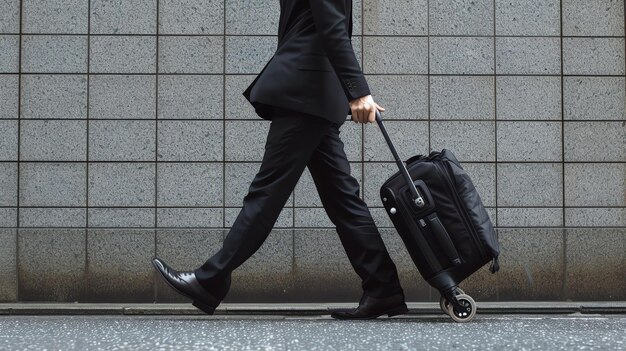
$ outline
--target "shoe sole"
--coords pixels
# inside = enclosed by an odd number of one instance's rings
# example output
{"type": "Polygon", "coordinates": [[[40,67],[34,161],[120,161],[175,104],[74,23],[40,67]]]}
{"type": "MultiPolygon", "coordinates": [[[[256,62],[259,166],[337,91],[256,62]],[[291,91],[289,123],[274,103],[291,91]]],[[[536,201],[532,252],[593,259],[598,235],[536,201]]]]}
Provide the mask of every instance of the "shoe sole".
{"type": "Polygon", "coordinates": [[[368,317],[357,318],[336,316],[330,316],[336,319],[349,320],[360,320],[375,319],[381,316],[386,314],[389,317],[407,313],[408,309],[406,305],[402,305],[391,309],[377,315],[373,315],[368,317]]]}
{"type": "Polygon", "coordinates": [[[152,264],[156,269],[159,274],[168,286],[169,286],[175,291],[181,295],[188,298],[192,300],[192,305],[206,313],[213,316],[216,306],[212,306],[201,301],[195,299],[191,296],[181,291],[172,285],[168,280],[163,274],[153,259],[152,264]]]}
{"type": "Polygon", "coordinates": [[[408,312],[408,307],[405,305],[403,305],[388,311],[387,314],[388,317],[391,317],[397,315],[404,314],[408,312]]]}
{"type": "Polygon", "coordinates": [[[192,305],[206,313],[210,315],[213,315],[215,310],[215,307],[204,303],[197,300],[192,301],[192,305]]]}

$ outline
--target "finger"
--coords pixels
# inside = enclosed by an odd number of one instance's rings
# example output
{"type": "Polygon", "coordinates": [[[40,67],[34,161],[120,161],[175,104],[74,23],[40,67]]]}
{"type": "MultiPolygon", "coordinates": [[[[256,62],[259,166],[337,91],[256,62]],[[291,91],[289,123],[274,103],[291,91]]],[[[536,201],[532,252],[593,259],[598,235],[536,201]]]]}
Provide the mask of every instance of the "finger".
{"type": "Polygon", "coordinates": [[[377,110],[373,109],[369,112],[368,117],[368,122],[371,123],[375,121],[376,111],[377,110]]]}
{"type": "Polygon", "coordinates": [[[372,110],[373,106],[374,108],[373,104],[367,103],[368,102],[364,103],[363,109],[361,117],[362,117],[362,123],[368,123],[369,119],[369,115],[372,110]]]}

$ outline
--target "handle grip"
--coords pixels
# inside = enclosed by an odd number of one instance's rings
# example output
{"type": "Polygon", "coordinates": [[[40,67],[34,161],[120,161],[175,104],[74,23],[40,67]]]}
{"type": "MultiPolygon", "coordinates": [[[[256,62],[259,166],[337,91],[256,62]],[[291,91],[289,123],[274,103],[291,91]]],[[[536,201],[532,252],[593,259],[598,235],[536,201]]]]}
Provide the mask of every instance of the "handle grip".
{"type": "Polygon", "coordinates": [[[448,233],[435,212],[427,216],[427,217],[431,225],[432,230],[435,237],[451,263],[455,266],[461,265],[461,260],[457,251],[448,233]]]}

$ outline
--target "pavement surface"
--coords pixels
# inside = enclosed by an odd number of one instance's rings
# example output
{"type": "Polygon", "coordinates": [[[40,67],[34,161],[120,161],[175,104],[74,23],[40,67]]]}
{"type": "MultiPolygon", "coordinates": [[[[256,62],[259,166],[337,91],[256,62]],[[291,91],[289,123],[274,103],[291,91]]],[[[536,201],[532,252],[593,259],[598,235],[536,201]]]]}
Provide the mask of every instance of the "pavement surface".
{"type": "Polygon", "coordinates": [[[517,314],[511,315],[479,314],[469,323],[456,323],[443,313],[428,315],[403,315],[390,318],[382,317],[375,320],[353,321],[334,320],[327,315],[157,315],[0,315],[0,350],[255,350],[492,350],[626,350],[626,314],[593,314],[576,312],[568,314],[551,314],[547,315],[517,314]]]}

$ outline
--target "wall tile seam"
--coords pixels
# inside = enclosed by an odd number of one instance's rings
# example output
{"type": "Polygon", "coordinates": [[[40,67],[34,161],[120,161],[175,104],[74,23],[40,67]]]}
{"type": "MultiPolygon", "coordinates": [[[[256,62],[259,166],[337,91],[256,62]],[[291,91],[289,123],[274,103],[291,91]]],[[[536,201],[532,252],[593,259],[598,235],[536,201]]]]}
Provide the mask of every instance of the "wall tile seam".
{"type": "MultiPolygon", "coordinates": [[[[90,76],[88,72],[86,76],[87,81],[86,86],[87,91],[86,102],[86,148],[86,165],[85,170],[86,174],[85,179],[85,206],[89,205],[89,168],[90,163],[89,163],[90,125],[89,123],[90,119],[90,76]]],[[[85,255],[85,264],[84,262],[85,269],[83,272],[83,281],[86,281],[88,271],[87,267],[89,266],[89,239],[88,230],[90,222],[89,215],[90,215],[90,211],[86,209],[84,226],[85,228],[84,238],[85,243],[84,247],[85,255]]],[[[91,71],[91,16],[88,15],[87,22],[88,28],[87,33],[87,72],[91,71]]],[[[91,0],[88,0],[88,14],[92,13],[91,12],[90,8],[91,4],[91,0]]]]}
{"type": "MultiPolygon", "coordinates": [[[[211,206],[191,205],[170,205],[148,206],[143,206],[139,205],[135,206],[128,206],[124,205],[114,206],[105,205],[87,206],[69,206],[65,205],[61,206],[51,205],[31,205],[29,206],[19,206],[23,209],[29,208],[30,209],[237,209],[242,207],[233,205],[229,206],[223,206],[215,205],[211,206]]],[[[525,205],[509,205],[505,206],[484,206],[488,208],[517,208],[521,209],[550,208],[594,209],[600,209],[604,208],[609,209],[626,209],[626,206],[622,205],[581,205],[551,206],[547,205],[543,206],[525,205]]],[[[299,205],[292,207],[296,209],[312,209],[310,208],[320,209],[325,208],[320,204],[319,206],[313,206],[299,205]]],[[[0,208],[16,208],[16,206],[8,205],[2,205],[0,208]]],[[[371,205],[370,208],[383,209],[383,206],[371,205]]],[[[291,206],[287,208],[291,210],[291,206]]]]}
{"type": "MultiPolygon", "coordinates": [[[[155,125],[155,136],[154,140],[155,144],[154,163],[155,164],[154,171],[154,182],[153,186],[154,190],[154,203],[156,208],[158,204],[158,167],[159,159],[158,161],[159,149],[159,124],[158,121],[155,125]]],[[[155,95],[154,93],[155,99],[154,103],[155,105],[155,116],[154,120],[159,120],[159,71],[159,39],[156,42],[156,58],[155,63],[156,67],[155,95]]],[[[157,37],[159,34],[159,28],[158,24],[159,12],[159,1],[157,1],[157,22],[156,26],[157,37]]],[[[154,217],[154,227],[158,227],[158,211],[155,210],[154,217]]],[[[154,291],[154,297],[156,302],[156,284],[155,282],[154,291]]],[[[157,251],[156,242],[155,243],[154,254],[156,257],[157,251]]],[[[155,241],[156,239],[156,231],[155,233],[155,241]]]]}
{"type": "MultiPolygon", "coordinates": [[[[44,71],[22,71],[21,76],[73,76],[78,75],[105,76],[188,76],[254,76],[255,72],[236,72],[226,73],[204,72],[106,72],[96,72],[78,71],[74,72],[44,71]]],[[[560,77],[562,74],[550,73],[474,73],[420,73],[402,72],[398,73],[394,72],[368,72],[367,75],[375,76],[416,77],[425,76],[442,77],[560,77]]],[[[611,77],[624,77],[624,74],[594,74],[564,73],[564,77],[596,78],[611,77]]],[[[18,75],[18,71],[12,72],[0,72],[0,76],[14,76],[18,75]]],[[[161,118],[164,119],[174,119],[172,118],[161,118]]]]}
{"type": "MultiPolygon", "coordinates": [[[[254,76],[255,72],[236,72],[226,73],[204,72],[99,72],[89,72],[85,71],[77,72],[41,71],[29,71],[20,73],[21,76],[52,75],[68,76],[77,75],[104,76],[254,76]]],[[[397,76],[418,77],[422,76],[445,77],[560,77],[562,74],[548,73],[455,73],[413,73],[407,72],[403,73],[387,72],[367,72],[367,76],[397,76]]],[[[625,74],[600,74],[592,73],[588,74],[576,73],[563,73],[562,77],[599,78],[617,78],[625,77],[625,74]]],[[[220,120],[224,118],[200,118],[189,119],[181,118],[181,120],[220,120]]],[[[18,72],[0,72],[0,76],[5,75],[17,75],[18,72]]],[[[228,120],[239,120],[243,119],[260,120],[252,118],[225,118],[228,120]]],[[[157,118],[165,120],[179,120],[178,118],[157,118]]],[[[80,118],[51,118],[54,119],[82,119],[80,118]]],[[[96,118],[99,119],[125,119],[123,118],[96,118]]],[[[37,118],[27,118],[30,119],[39,119],[37,118]]],[[[148,118],[139,118],[142,119],[150,119],[148,118]]]]}
{"type": "MultiPolygon", "coordinates": [[[[382,33],[378,34],[354,34],[353,37],[372,38],[474,38],[561,38],[571,38],[592,39],[596,38],[623,39],[625,35],[532,35],[482,34],[393,34],[382,33]]],[[[167,37],[227,37],[239,38],[260,37],[277,37],[277,34],[259,34],[255,33],[247,34],[233,34],[235,33],[219,34],[179,33],[161,33],[157,34],[151,33],[82,33],[42,32],[23,32],[20,34],[34,37],[41,36],[57,36],[62,37],[66,36],[73,37],[87,36],[94,37],[167,37]]],[[[2,32],[0,35],[18,35],[21,33],[2,32]]]]}
{"type": "MultiPolygon", "coordinates": [[[[227,116],[225,99],[227,98],[226,91],[226,70],[227,42],[226,38],[227,32],[226,17],[227,19],[227,11],[226,0],[224,0],[223,5],[224,10],[223,23],[223,31],[224,35],[222,39],[223,52],[222,63],[223,70],[222,81],[222,120],[222,163],[222,204],[226,204],[226,164],[227,160],[226,153],[226,124],[227,116]]],[[[226,211],[225,208],[222,212],[222,228],[226,229],[226,211]]],[[[229,231],[223,230],[222,237],[225,238],[229,231]]]]}
{"type": "MultiPolygon", "coordinates": [[[[23,27],[23,1],[20,0],[19,5],[19,19],[18,64],[18,119],[21,118],[21,108],[22,100],[21,102],[22,79],[22,43],[23,39],[22,35],[23,27]]],[[[19,228],[20,224],[20,177],[20,160],[21,156],[20,149],[21,121],[18,121],[18,134],[17,157],[17,165],[16,196],[16,227],[19,228]]],[[[19,233],[16,228],[16,239],[15,243],[16,247],[15,249],[16,253],[15,261],[16,267],[16,278],[15,295],[17,300],[20,301],[20,293],[19,288],[20,284],[19,269],[20,265],[19,254],[19,233]]]]}
{"type": "MultiPolygon", "coordinates": [[[[523,164],[547,164],[554,163],[577,164],[624,164],[626,161],[620,160],[569,160],[565,161],[557,160],[494,160],[466,159],[458,159],[464,164],[496,164],[510,164],[514,163],[523,164]]],[[[9,164],[18,162],[22,165],[35,164],[89,164],[127,164],[131,166],[143,163],[148,164],[154,164],[154,161],[142,160],[93,160],[89,161],[79,160],[27,160],[24,159],[20,160],[0,160],[0,164],[4,163],[9,164]]],[[[205,161],[185,160],[158,161],[159,164],[204,164],[209,165],[213,164],[217,165],[226,164],[231,164],[258,163],[261,161],[255,160],[231,160],[221,161],[219,160],[205,161]]],[[[395,164],[394,159],[372,159],[374,160],[354,161],[348,161],[352,164],[395,164]]]]}
{"type": "MultiPolygon", "coordinates": [[[[622,123],[623,119],[558,119],[554,118],[546,119],[521,119],[499,118],[431,118],[430,121],[445,122],[487,122],[491,121],[506,122],[559,122],[562,120],[566,122],[595,123],[622,123]]],[[[66,121],[86,121],[88,118],[4,118],[0,121],[66,121]]],[[[127,121],[138,122],[140,121],[151,122],[155,121],[154,119],[138,118],[97,118],[99,119],[90,118],[91,121],[127,121]]],[[[223,119],[160,119],[156,121],[195,122],[221,122],[223,119]]],[[[403,122],[428,122],[429,118],[407,118],[385,117],[385,120],[403,122]]],[[[236,119],[225,119],[226,122],[232,121],[245,122],[259,122],[258,118],[254,119],[248,118],[238,118],[236,119]]]]}
{"type": "MultiPolygon", "coordinates": [[[[159,7],[160,1],[156,0],[156,21],[155,28],[157,39],[155,44],[156,48],[155,68],[156,72],[155,87],[155,120],[159,119],[159,61],[159,44],[160,40],[159,29],[159,7]]],[[[155,123],[155,150],[154,161],[155,165],[154,170],[154,198],[153,198],[155,207],[153,227],[158,228],[158,212],[156,208],[158,204],[158,156],[159,152],[158,141],[158,123],[155,123]]],[[[158,288],[156,271],[153,271],[153,289],[152,293],[154,302],[158,301],[158,288]]],[[[155,228],[154,233],[154,248],[153,257],[157,257],[158,253],[158,244],[157,231],[155,228]]]]}
{"type": "MultiPolygon", "coordinates": [[[[139,231],[156,230],[162,230],[166,231],[173,230],[218,230],[220,229],[228,231],[231,227],[213,226],[171,226],[153,227],[149,226],[145,227],[113,226],[84,227],[78,226],[29,226],[27,227],[0,227],[0,229],[13,230],[17,229],[24,230],[62,230],[66,229],[79,230],[135,230],[139,231]]],[[[608,230],[625,229],[626,226],[548,226],[544,225],[534,226],[526,226],[494,226],[495,229],[531,229],[538,230],[543,228],[560,229],[581,229],[608,230]]],[[[274,229],[285,230],[296,230],[300,229],[305,230],[319,229],[334,230],[335,226],[275,226],[274,229]]],[[[377,227],[384,229],[395,229],[395,227],[378,225],[377,227]]]]}
{"type": "MultiPolygon", "coordinates": [[[[494,194],[495,209],[494,220],[493,226],[497,227],[498,223],[498,185],[498,140],[497,129],[498,111],[497,107],[498,99],[497,101],[498,93],[497,87],[498,80],[496,74],[498,73],[497,46],[497,32],[496,9],[497,9],[496,0],[493,0],[492,5],[492,11],[493,25],[492,29],[493,39],[493,82],[493,100],[494,118],[496,121],[494,128],[494,161],[497,161],[494,165],[494,181],[495,185],[494,194]]],[[[496,280],[496,297],[499,301],[499,280],[496,280]]]]}
{"type": "MultiPolygon", "coordinates": [[[[360,28],[361,34],[359,38],[361,47],[360,54],[362,65],[361,65],[364,72],[365,64],[364,35],[365,30],[364,13],[365,15],[364,6],[364,0],[360,0],[361,12],[360,24],[360,28]]],[[[365,126],[360,124],[360,131],[361,135],[360,146],[361,150],[360,155],[360,166],[361,180],[365,180],[365,169],[364,165],[365,151],[365,126]]],[[[363,182],[359,184],[362,188],[359,195],[361,199],[365,200],[365,194],[367,185],[363,182]]],[[[295,212],[294,214],[294,227],[295,225],[295,212]]]]}
{"type": "MultiPolygon", "coordinates": [[[[130,207],[128,206],[101,206],[87,207],[77,206],[73,207],[69,206],[24,206],[22,210],[32,210],[36,211],[41,210],[84,210],[88,211],[109,210],[155,210],[159,211],[172,210],[227,210],[227,211],[240,209],[241,206],[214,207],[194,206],[149,207],[143,206],[130,207]]],[[[557,209],[567,211],[564,213],[574,213],[577,211],[616,211],[625,210],[626,206],[620,205],[597,205],[591,204],[589,205],[568,205],[564,206],[556,205],[511,205],[495,207],[496,206],[485,206],[488,210],[493,211],[497,210],[508,211],[543,210],[557,209]]],[[[298,212],[303,213],[307,213],[313,210],[324,210],[323,206],[321,205],[303,206],[297,206],[293,208],[298,212]]],[[[372,210],[384,210],[382,206],[374,205],[368,207],[372,210]]],[[[35,227],[42,227],[42,225],[29,225],[35,227]]],[[[2,227],[13,228],[14,226],[10,225],[2,227]]],[[[140,225],[137,227],[151,227],[144,225],[140,225]]],[[[75,228],[77,225],[68,225],[75,228]]],[[[8,206],[3,208],[16,208],[8,206]]],[[[292,211],[291,206],[287,210],[292,211]]],[[[112,225],[118,227],[121,225],[112,225]]]]}
{"type": "MultiPolygon", "coordinates": [[[[432,99],[431,94],[432,88],[431,59],[431,33],[430,26],[431,28],[430,17],[430,0],[427,0],[426,3],[427,10],[426,19],[426,26],[428,39],[426,45],[427,43],[427,85],[428,83],[427,91],[428,117],[427,115],[428,123],[427,127],[428,129],[428,148],[429,152],[433,150],[432,141],[432,123],[433,119],[432,114],[432,99]]],[[[429,290],[429,297],[433,298],[432,297],[432,289],[429,290]]]]}
{"type": "MultiPolygon", "coordinates": [[[[136,72],[90,72],[86,71],[74,72],[38,71],[28,71],[20,73],[24,76],[35,75],[65,75],[67,76],[78,75],[105,76],[171,76],[214,76],[231,75],[235,76],[244,75],[255,75],[251,73],[228,73],[228,74],[212,72],[136,72]]],[[[0,76],[5,75],[17,75],[17,72],[0,72],[0,76]]]]}
{"type": "MultiPolygon", "coordinates": [[[[87,36],[95,38],[100,37],[174,37],[178,37],[182,36],[187,37],[223,37],[223,34],[205,34],[183,33],[169,33],[165,34],[145,33],[92,33],[86,32],[74,33],[52,32],[24,32],[21,34],[35,37],[42,36],[77,37],[87,37],[87,36]]],[[[268,34],[266,35],[226,35],[235,37],[238,36],[244,37],[253,36],[277,36],[268,34]]],[[[18,33],[0,33],[0,35],[15,35],[18,33]]]]}
{"type": "MultiPolygon", "coordinates": [[[[563,2],[562,0],[558,2],[560,7],[559,11],[560,21],[559,28],[560,36],[560,72],[561,76],[560,80],[561,120],[561,181],[561,204],[563,207],[561,219],[561,223],[563,227],[566,225],[565,214],[566,197],[565,192],[566,188],[565,183],[565,155],[564,132],[564,123],[563,121],[565,117],[564,82],[564,69],[563,20],[563,2]]],[[[565,296],[567,273],[567,248],[566,233],[563,231],[561,236],[562,250],[561,256],[563,267],[562,285],[560,289],[560,297],[565,296]]]]}
{"type": "MultiPolygon", "coordinates": [[[[556,226],[544,226],[531,227],[527,226],[504,226],[494,227],[495,231],[502,230],[520,230],[524,229],[541,230],[553,229],[569,231],[576,230],[587,230],[591,231],[604,230],[624,230],[626,227],[622,226],[610,226],[606,227],[598,226],[568,226],[564,227],[556,226]]],[[[92,230],[112,231],[121,230],[127,231],[131,230],[138,231],[144,231],[158,229],[158,230],[171,232],[172,231],[205,230],[212,230],[227,229],[222,239],[228,234],[228,228],[216,227],[166,227],[162,228],[142,227],[94,227],[87,229],[92,230]]],[[[300,232],[316,230],[327,230],[334,231],[333,227],[316,226],[314,227],[298,227],[284,226],[282,227],[275,227],[274,230],[279,230],[283,231],[292,230],[295,232],[300,232]]],[[[25,227],[19,229],[30,230],[84,230],[87,228],[79,227],[25,227]]],[[[379,226],[379,230],[393,230],[395,227],[389,227],[379,226]]],[[[15,228],[0,228],[4,230],[17,229],[15,228]]],[[[153,253],[150,257],[154,257],[153,253]]],[[[154,253],[154,246],[152,249],[154,253]]],[[[156,252],[158,253],[158,248],[156,252]]]]}

